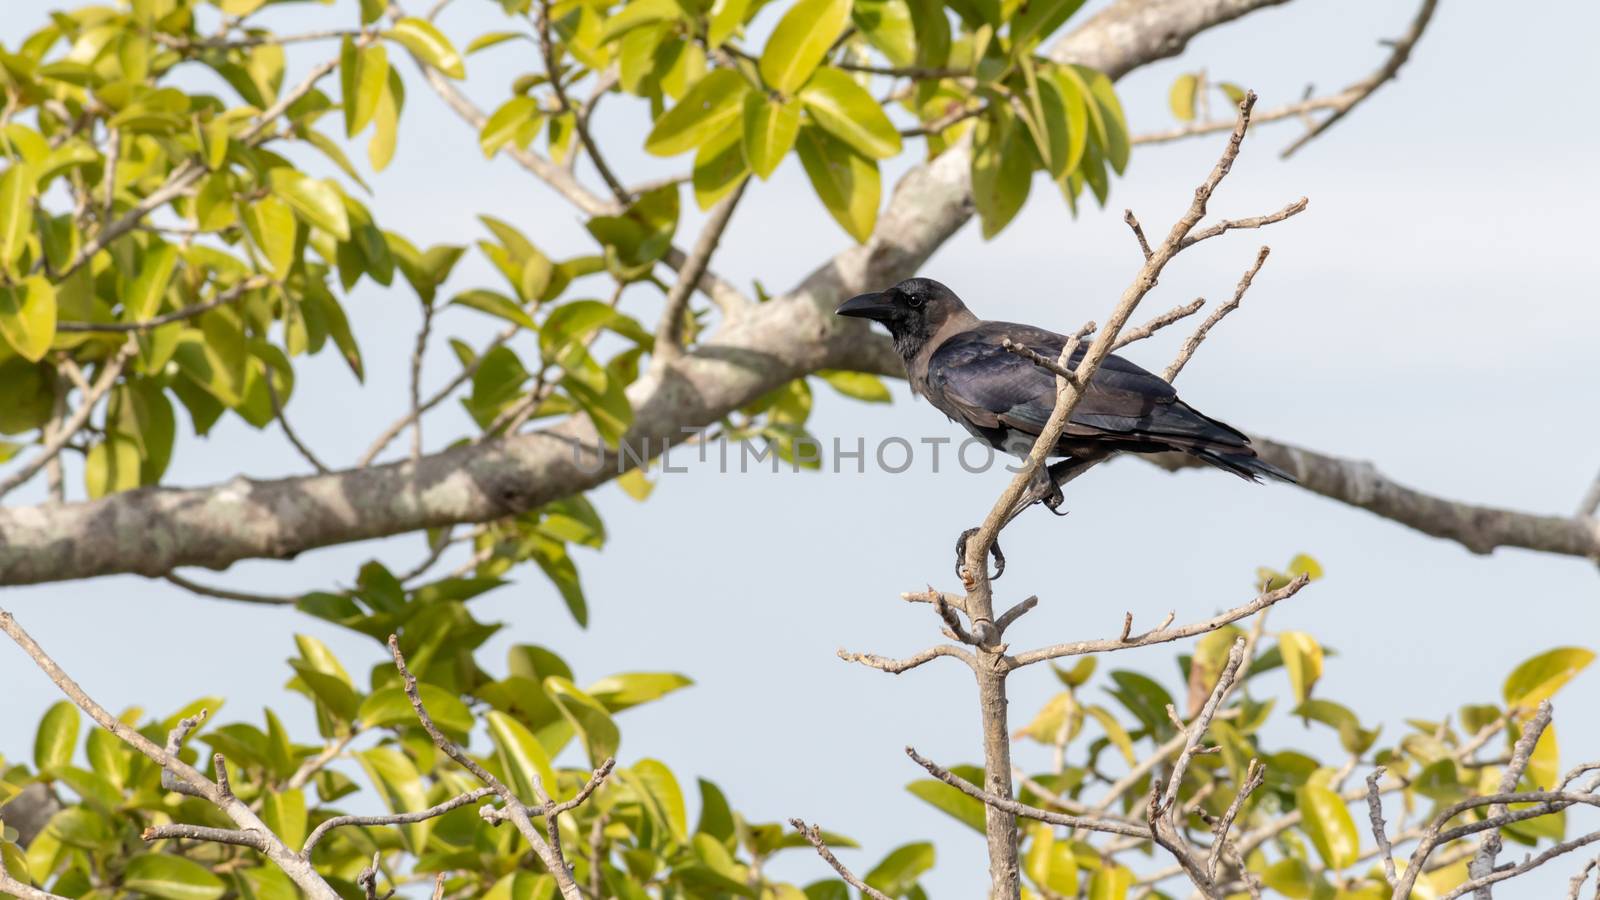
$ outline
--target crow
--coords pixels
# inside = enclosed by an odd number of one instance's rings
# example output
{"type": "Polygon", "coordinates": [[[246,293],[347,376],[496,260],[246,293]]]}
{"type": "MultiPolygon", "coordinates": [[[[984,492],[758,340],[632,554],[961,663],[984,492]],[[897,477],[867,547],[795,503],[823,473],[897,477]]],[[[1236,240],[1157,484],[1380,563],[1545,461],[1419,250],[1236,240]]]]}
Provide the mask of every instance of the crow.
{"type": "MultiPolygon", "coordinates": [[[[1068,341],[1063,335],[1029,325],[978,319],[951,289],[929,278],[910,278],[884,291],[862,294],[841,303],[835,314],[878,321],[888,329],[914,392],[994,449],[1025,458],[1053,411],[1056,397],[1056,375],[1005,348],[1007,339],[1055,360],[1068,341]]],[[[1043,469],[1006,520],[1038,501],[1057,513],[1062,500],[1060,486],[1089,467],[1119,452],[1148,453],[1179,451],[1253,482],[1263,476],[1293,483],[1292,476],[1258,458],[1245,434],[1190,407],[1164,379],[1118,356],[1109,354],[1097,369],[1050,456],[1064,459],[1043,469]]],[[[1085,341],[1068,364],[1075,369],[1087,351],[1085,341]]]]}

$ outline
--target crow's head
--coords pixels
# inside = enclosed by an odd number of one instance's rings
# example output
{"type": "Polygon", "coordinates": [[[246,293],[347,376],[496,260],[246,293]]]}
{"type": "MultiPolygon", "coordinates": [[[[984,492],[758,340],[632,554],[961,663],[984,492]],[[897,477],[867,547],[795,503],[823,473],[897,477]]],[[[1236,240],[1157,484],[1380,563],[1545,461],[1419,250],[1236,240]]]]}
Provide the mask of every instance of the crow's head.
{"type": "Polygon", "coordinates": [[[871,319],[882,323],[888,330],[902,356],[910,358],[952,318],[966,313],[966,308],[958,296],[943,284],[928,278],[912,278],[903,281],[886,290],[858,295],[841,304],[836,311],[837,315],[871,319]]]}

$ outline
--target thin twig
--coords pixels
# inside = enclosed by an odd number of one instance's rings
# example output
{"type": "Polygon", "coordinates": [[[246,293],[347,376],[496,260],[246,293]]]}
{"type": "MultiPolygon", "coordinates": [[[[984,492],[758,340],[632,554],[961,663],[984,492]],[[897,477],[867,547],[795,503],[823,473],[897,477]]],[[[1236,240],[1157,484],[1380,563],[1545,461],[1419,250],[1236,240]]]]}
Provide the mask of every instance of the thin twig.
{"type": "Polygon", "coordinates": [[[835,654],[844,661],[859,663],[892,674],[901,674],[942,656],[948,656],[960,659],[970,667],[976,665],[976,659],[968,652],[953,645],[938,645],[908,658],[897,660],[872,654],[852,653],[841,649],[835,654]]]}
{"type": "Polygon", "coordinates": [[[193,581],[172,571],[165,573],[160,577],[174,585],[201,596],[246,603],[275,606],[292,605],[298,602],[299,597],[289,596],[260,594],[204,585],[193,581]]]}
{"type": "Polygon", "coordinates": [[[193,318],[211,310],[233,303],[251,291],[272,285],[272,280],[265,276],[251,276],[221,292],[210,300],[151,318],[134,322],[119,323],[75,322],[59,322],[56,329],[61,332],[84,333],[142,333],[164,325],[193,318]]]}
{"type": "Polygon", "coordinates": [[[714,207],[677,279],[669,290],[655,337],[654,352],[658,361],[667,362],[683,354],[683,319],[687,311],[689,296],[705,271],[716,248],[750,179],[744,177],[732,192],[714,207]]]}
{"type": "Polygon", "coordinates": [[[886,895],[864,882],[839,861],[827,846],[819,827],[809,826],[800,818],[790,818],[790,822],[812,845],[823,859],[850,885],[872,900],[893,900],[886,895]]]}
{"type": "Polygon", "coordinates": [[[1193,314],[1203,307],[1205,302],[1203,298],[1198,298],[1188,304],[1176,307],[1150,320],[1137,328],[1124,332],[1113,346],[1113,350],[1119,350],[1134,342],[1148,338],[1158,331],[1193,314]]]}
{"type": "Polygon", "coordinates": [[[1096,815],[1080,816],[1057,813],[1032,807],[1014,800],[997,796],[967,781],[948,769],[922,756],[912,747],[906,747],[907,755],[936,778],[985,804],[1002,810],[1012,815],[1061,826],[1132,837],[1147,840],[1152,837],[1148,828],[1118,819],[1096,815]]]}
{"type": "Polygon", "coordinates": [[[1386,830],[1378,781],[1385,774],[1386,769],[1380,766],[1368,775],[1365,782],[1367,786],[1367,802],[1371,827],[1383,863],[1386,880],[1392,888],[1397,882],[1398,877],[1393,857],[1393,849],[1386,830]]]}
{"type": "Polygon", "coordinates": [[[426,400],[412,409],[385,429],[371,444],[355,464],[355,468],[365,468],[409,425],[419,416],[429,411],[451,395],[454,391],[473,377],[489,353],[506,342],[520,330],[520,326],[513,325],[499,333],[484,349],[454,377],[426,400]]]}
{"type": "Polygon", "coordinates": [[[494,794],[494,788],[484,787],[458,795],[427,809],[413,812],[384,815],[365,816],[347,815],[332,817],[319,824],[308,836],[300,852],[301,857],[310,860],[313,848],[334,828],[349,826],[381,826],[411,824],[435,818],[494,794]]]}
{"type": "MultiPolygon", "coordinates": [[[[1536,744],[1551,721],[1552,709],[1550,702],[1546,700],[1540,703],[1536,713],[1528,723],[1514,745],[1511,760],[1502,772],[1497,792],[1502,794],[1515,791],[1529,763],[1536,744]]],[[[1469,873],[1474,878],[1482,878],[1495,870],[1495,859],[1502,847],[1500,832],[1495,829],[1485,834],[1469,867],[1469,873]]],[[[1485,885],[1476,891],[1477,900],[1492,900],[1492,891],[1485,885]]],[[[1489,810],[1490,818],[1506,814],[1505,805],[1494,805],[1489,810]]]]}
{"type": "Polygon", "coordinates": [[[273,412],[286,438],[300,455],[320,474],[327,474],[331,471],[300,438],[291,426],[287,419],[277,390],[273,383],[273,372],[270,366],[266,366],[262,376],[273,412]]]}
{"type": "Polygon", "coordinates": [[[1163,374],[1163,379],[1171,384],[1190,360],[1212,328],[1241,304],[1242,298],[1271,251],[1268,247],[1264,246],[1259,249],[1255,262],[1245,273],[1239,282],[1231,300],[1215,309],[1185,342],[1176,357],[1163,374]]]}

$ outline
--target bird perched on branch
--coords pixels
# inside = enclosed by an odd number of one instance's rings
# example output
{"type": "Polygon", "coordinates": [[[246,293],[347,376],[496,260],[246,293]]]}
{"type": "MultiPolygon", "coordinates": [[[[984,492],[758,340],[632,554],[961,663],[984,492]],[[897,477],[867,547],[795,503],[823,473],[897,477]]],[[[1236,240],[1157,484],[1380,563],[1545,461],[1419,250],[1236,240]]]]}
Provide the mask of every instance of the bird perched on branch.
{"type": "MultiPolygon", "coordinates": [[[[911,389],[995,449],[1025,457],[1050,418],[1056,402],[1056,374],[1005,346],[1017,344],[1052,362],[1058,359],[1068,339],[1060,334],[1028,325],[980,320],[947,286],[927,278],[911,278],[883,291],[855,296],[838,307],[837,315],[866,318],[883,323],[905,363],[911,389]]],[[[1059,486],[1090,466],[1118,452],[1152,453],[1180,451],[1253,482],[1263,476],[1293,482],[1292,476],[1258,458],[1245,434],[1190,407],[1164,379],[1116,355],[1108,355],[1098,367],[1051,455],[1065,458],[1044,469],[1007,519],[1040,500],[1055,512],[1063,501],[1059,486]]],[[[1069,360],[1074,370],[1088,349],[1086,340],[1069,360]]]]}

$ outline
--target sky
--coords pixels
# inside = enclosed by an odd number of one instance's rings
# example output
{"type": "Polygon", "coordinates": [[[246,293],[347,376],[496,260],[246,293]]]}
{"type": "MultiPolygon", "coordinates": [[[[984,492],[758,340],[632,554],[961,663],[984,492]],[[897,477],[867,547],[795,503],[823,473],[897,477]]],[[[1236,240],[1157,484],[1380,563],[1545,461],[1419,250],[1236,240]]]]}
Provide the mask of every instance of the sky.
{"type": "MultiPolygon", "coordinates": [[[[1143,309],[1149,315],[1199,296],[1223,300],[1264,240],[1274,251],[1241,308],[1213,333],[1178,385],[1200,410],[1254,433],[1377,464],[1397,481],[1450,498],[1567,515],[1600,468],[1596,336],[1600,331],[1600,259],[1593,251],[1600,125],[1580,104],[1600,86],[1600,62],[1591,52],[1600,6],[1445,3],[1399,79],[1288,161],[1277,158],[1298,124],[1258,128],[1211,208],[1221,217],[1260,214],[1307,195],[1309,211],[1278,227],[1216,239],[1179,257],[1143,309]]],[[[964,667],[936,663],[897,677],[839,662],[836,647],[903,656],[939,639],[931,615],[897,598],[930,582],[949,588],[952,539],[986,512],[1008,476],[965,473],[947,462],[942,471],[722,474],[709,465],[663,476],[645,504],[608,485],[592,495],[611,532],[607,549],[578,556],[593,615],[587,631],[572,625],[552,587],[533,569],[473,606],[479,618],[508,624],[481,658],[493,663],[510,643],[544,643],[568,658],[582,683],[616,671],[681,670],[696,687],[622,716],[622,763],[660,757],[690,786],[696,775],[718,780],[736,807],[760,822],[800,816],[856,838],[866,849],[841,855],[861,870],[904,841],[934,840],[939,862],[924,882],[933,896],[978,896],[986,879],[983,840],[902,790],[921,774],[901,753],[905,744],[948,764],[981,758],[974,688],[964,667]]],[[[1465,703],[1494,701],[1514,664],[1551,646],[1600,644],[1600,575],[1592,562],[1506,549],[1485,557],[1288,486],[1251,486],[1213,471],[1173,474],[1123,460],[1071,485],[1066,519],[1032,511],[1004,534],[1009,565],[996,602],[1038,594],[1042,603],[1009,634],[1013,648],[1116,635],[1126,610],[1147,627],[1172,611],[1185,622],[1249,600],[1255,568],[1311,552],[1328,576],[1273,612],[1270,628],[1308,630],[1334,650],[1318,694],[1356,708],[1397,740],[1407,717],[1441,718],[1465,703]]],[[[3,590],[0,601],[103,704],[167,711],[203,694],[227,696],[224,718],[258,719],[261,705],[283,708],[300,735],[313,733],[307,707],[282,689],[295,631],[318,635],[357,669],[379,659],[378,645],[297,613],[198,599],[160,582],[130,576],[3,590]]],[[[953,286],[980,315],[1069,330],[1108,311],[1139,263],[1120,213],[1131,207],[1153,233],[1170,224],[1220,151],[1221,137],[1137,149],[1107,208],[1071,217],[1046,181],[1010,227],[986,243],[971,222],[921,272],[953,286]]],[[[1179,73],[1200,69],[1259,91],[1262,109],[1366,76],[1414,12],[1409,3],[1299,1],[1201,35],[1181,58],[1138,70],[1118,85],[1135,133],[1171,126],[1165,91],[1179,73]]],[[[506,159],[484,162],[473,135],[419,84],[410,92],[396,164],[372,180],[377,218],[420,244],[475,240],[481,211],[509,219],[555,257],[587,250],[577,213],[506,159]]],[[[323,457],[347,466],[405,406],[405,373],[418,318],[416,300],[399,282],[392,291],[364,284],[348,302],[370,376],[359,386],[331,353],[306,362],[287,413],[323,457]]],[[[713,265],[735,283],[781,290],[847,244],[792,159],[745,197],[713,265]]],[[[423,541],[410,536],[188,575],[246,590],[287,593],[349,583],[363,560],[415,561],[423,541]]],[[[256,432],[230,419],[205,440],[181,441],[168,480],[184,486],[305,471],[278,431],[256,432]]],[[[820,390],[811,430],[824,441],[962,435],[897,383],[893,406],[862,406],[820,390]]],[[[0,651],[0,756],[29,759],[34,723],[58,695],[21,654],[0,651]]],[[[1564,763],[1600,754],[1600,673],[1588,671],[1558,696],[1554,712],[1564,763]]],[[[624,100],[596,126],[628,182],[671,173],[685,161],[645,157],[624,100]]],[[[470,59],[468,91],[489,107],[528,62],[500,49],[470,59]]],[[[495,3],[461,0],[440,21],[458,45],[501,24],[495,3]]],[[[1011,678],[1013,724],[1019,728],[1058,686],[1046,670],[1011,678]]],[[[1101,666],[1149,671],[1177,689],[1176,645],[1124,652],[1101,666]]],[[[13,47],[57,2],[10,0],[0,39],[13,47]]],[[[285,31],[344,21],[312,4],[272,14],[285,31]]],[[[439,330],[480,340],[495,328],[470,310],[449,311],[439,330]]],[[[1128,351],[1152,369],[1170,360],[1184,328],[1128,351]]],[[[1292,746],[1329,751],[1329,736],[1284,721],[1272,735],[1292,746]]],[[[819,859],[796,852],[772,869],[801,883],[827,874],[819,859]]],[[[431,450],[463,433],[465,417],[452,406],[428,426],[431,450]]],[[[456,371],[448,345],[436,340],[427,357],[427,383],[437,386],[456,371]]],[[[469,253],[449,288],[494,284],[486,262],[469,253]]],[[[1576,863],[1521,884],[1507,896],[1547,896],[1576,863]]],[[[1043,770],[1049,751],[1019,744],[1019,764],[1043,770]]],[[[302,70],[330,48],[309,47],[290,57],[302,70]]],[[[638,297],[633,313],[653,322],[653,301],[638,297]]]]}

